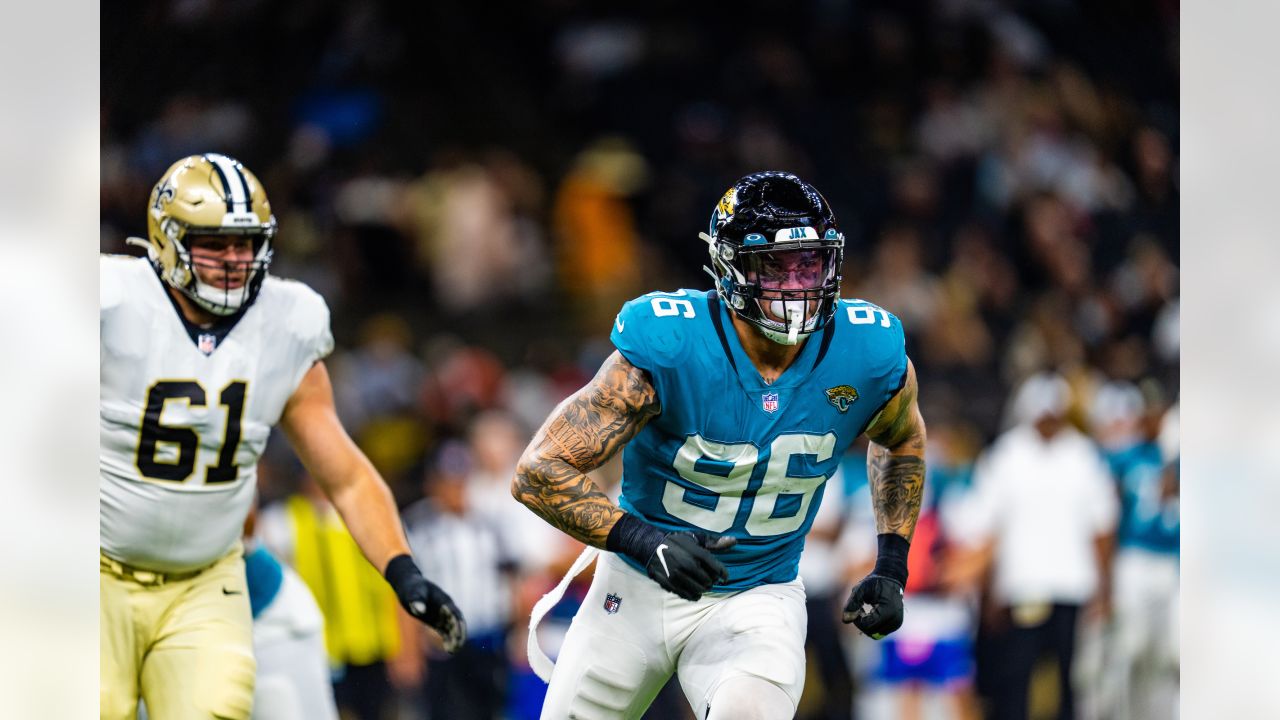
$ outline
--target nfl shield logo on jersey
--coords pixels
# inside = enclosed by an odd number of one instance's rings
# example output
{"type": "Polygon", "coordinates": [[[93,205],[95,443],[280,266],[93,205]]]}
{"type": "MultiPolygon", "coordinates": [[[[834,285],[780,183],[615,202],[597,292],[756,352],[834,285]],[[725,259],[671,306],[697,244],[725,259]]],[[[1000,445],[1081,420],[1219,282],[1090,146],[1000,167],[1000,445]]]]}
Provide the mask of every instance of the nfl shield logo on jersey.
{"type": "Polygon", "coordinates": [[[772,413],[777,411],[779,402],[779,393],[764,393],[762,396],[762,406],[764,411],[768,413],[772,413]]]}
{"type": "Polygon", "coordinates": [[[619,610],[621,602],[621,596],[612,593],[608,593],[604,601],[603,606],[608,614],[614,614],[619,610]]]}
{"type": "Polygon", "coordinates": [[[206,333],[204,334],[200,334],[197,341],[198,348],[203,354],[208,355],[212,353],[216,346],[216,335],[206,333]]]}

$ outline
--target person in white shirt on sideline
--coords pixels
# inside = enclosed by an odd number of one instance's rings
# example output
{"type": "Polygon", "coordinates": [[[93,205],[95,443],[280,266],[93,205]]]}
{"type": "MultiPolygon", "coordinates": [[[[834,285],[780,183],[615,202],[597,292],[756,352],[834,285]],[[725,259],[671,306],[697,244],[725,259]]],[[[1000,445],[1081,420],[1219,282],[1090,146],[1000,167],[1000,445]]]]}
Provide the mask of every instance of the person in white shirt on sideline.
{"type": "Polygon", "coordinates": [[[996,610],[986,628],[991,635],[993,666],[988,668],[992,706],[989,717],[998,720],[1027,718],[1029,678],[1039,656],[1050,651],[1058,661],[1060,696],[1058,717],[1067,720],[1075,718],[1075,696],[1071,684],[1077,622],[1084,607],[1104,617],[1110,613],[1110,551],[1118,514],[1116,492],[1097,446],[1066,421],[1071,391],[1065,379],[1055,373],[1040,373],[1024,381],[1015,395],[1011,410],[1016,424],[996,439],[978,461],[964,536],[989,561],[991,573],[990,602],[996,610]]]}

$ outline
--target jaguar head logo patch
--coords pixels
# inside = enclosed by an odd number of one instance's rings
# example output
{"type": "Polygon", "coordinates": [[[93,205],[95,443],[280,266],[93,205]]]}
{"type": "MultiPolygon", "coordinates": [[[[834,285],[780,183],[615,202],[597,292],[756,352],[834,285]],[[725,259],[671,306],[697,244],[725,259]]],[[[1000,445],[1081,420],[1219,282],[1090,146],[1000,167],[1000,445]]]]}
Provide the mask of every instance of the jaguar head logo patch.
{"type": "Polygon", "coordinates": [[[859,395],[857,390],[851,386],[847,385],[839,385],[825,390],[829,402],[834,406],[842,413],[846,412],[851,404],[858,399],[859,395]]]}

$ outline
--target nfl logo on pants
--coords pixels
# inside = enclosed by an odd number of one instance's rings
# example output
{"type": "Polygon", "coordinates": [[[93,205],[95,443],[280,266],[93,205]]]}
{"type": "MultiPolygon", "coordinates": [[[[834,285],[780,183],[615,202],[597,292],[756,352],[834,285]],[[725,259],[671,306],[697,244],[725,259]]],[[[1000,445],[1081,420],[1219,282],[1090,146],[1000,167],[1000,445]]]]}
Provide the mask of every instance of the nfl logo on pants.
{"type": "Polygon", "coordinates": [[[762,396],[762,406],[764,411],[768,413],[772,413],[777,411],[779,402],[779,397],[778,393],[764,393],[762,396]]]}
{"type": "Polygon", "coordinates": [[[620,596],[612,593],[608,593],[604,601],[603,606],[608,614],[614,614],[619,610],[621,602],[620,596]]]}

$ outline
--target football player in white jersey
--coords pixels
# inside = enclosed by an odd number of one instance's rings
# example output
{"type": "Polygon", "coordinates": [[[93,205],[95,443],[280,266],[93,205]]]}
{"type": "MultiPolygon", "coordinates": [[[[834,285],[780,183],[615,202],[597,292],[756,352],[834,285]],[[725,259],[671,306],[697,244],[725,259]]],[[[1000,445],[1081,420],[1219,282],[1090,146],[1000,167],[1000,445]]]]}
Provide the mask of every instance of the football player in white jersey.
{"type": "Polygon", "coordinates": [[[448,650],[457,649],[466,638],[463,617],[446,593],[423,577],[412,558],[391,493],[373,466],[347,435],[336,414],[324,358],[334,347],[324,300],[305,285],[268,276],[276,224],[260,181],[232,157],[210,153],[183,158],[170,167],[153,189],[148,209],[148,238],[129,240],[147,248],[148,258],[105,256],[101,259],[100,629],[101,657],[100,710],[102,718],[133,718],[141,696],[155,718],[249,718],[252,703],[255,665],[240,532],[256,491],[256,465],[272,426],[279,424],[304,465],[326,492],[366,557],[384,574],[408,612],[440,633],[448,650]]]}

